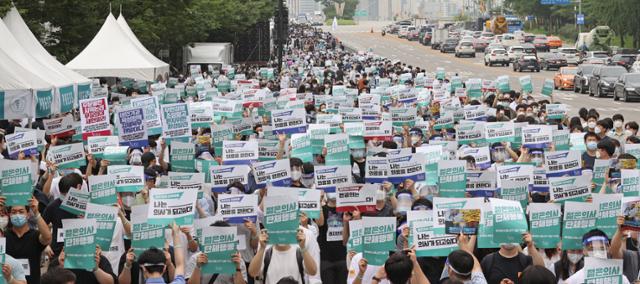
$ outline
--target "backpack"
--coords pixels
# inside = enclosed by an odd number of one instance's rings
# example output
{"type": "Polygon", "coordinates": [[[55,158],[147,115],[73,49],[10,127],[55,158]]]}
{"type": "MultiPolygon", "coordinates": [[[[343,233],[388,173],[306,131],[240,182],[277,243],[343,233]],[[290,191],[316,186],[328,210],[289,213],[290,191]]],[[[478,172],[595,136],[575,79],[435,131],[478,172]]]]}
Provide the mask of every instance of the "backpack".
{"type": "MultiPolygon", "coordinates": [[[[300,248],[296,248],[296,260],[298,268],[298,271],[301,277],[302,283],[302,284],[306,284],[304,279],[305,275],[304,272],[303,259],[302,252],[300,248]]],[[[264,281],[266,278],[272,255],[273,249],[273,247],[271,247],[266,250],[264,258],[263,271],[262,276],[264,281]]]]}

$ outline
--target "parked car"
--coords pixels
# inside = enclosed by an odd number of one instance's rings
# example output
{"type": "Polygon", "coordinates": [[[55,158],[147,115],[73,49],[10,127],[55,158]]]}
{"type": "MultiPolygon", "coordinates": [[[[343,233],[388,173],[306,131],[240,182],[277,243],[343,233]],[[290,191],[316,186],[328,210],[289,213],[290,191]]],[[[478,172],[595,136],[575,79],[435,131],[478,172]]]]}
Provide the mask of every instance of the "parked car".
{"type": "Polygon", "coordinates": [[[455,56],[458,57],[466,56],[475,57],[475,53],[476,51],[474,47],[474,44],[470,41],[462,41],[456,46],[455,51],[455,56]]]}
{"type": "Polygon", "coordinates": [[[533,41],[533,44],[538,51],[548,52],[550,50],[548,38],[544,35],[536,35],[533,41]]]}
{"type": "Polygon", "coordinates": [[[541,69],[547,70],[554,69],[558,69],[562,67],[568,66],[567,61],[564,56],[558,53],[551,53],[541,57],[540,61],[541,69]]]}
{"type": "Polygon", "coordinates": [[[578,67],[561,67],[558,71],[554,76],[554,88],[557,89],[573,89],[574,87],[574,78],[577,72],[578,67]]]}
{"type": "Polygon", "coordinates": [[[601,59],[605,59],[606,61],[604,64],[608,63],[608,60],[610,57],[607,51],[588,51],[583,55],[581,60],[583,61],[589,59],[596,58],[601,59]]]}
{"type": "Polygon", "coordinates": [[[416,41],[420,38],[418,36],[419,34],[419,30],[416,28],[415,27],[413,28],[410,27],[407,35],[407,39],[410,41],[416,41]]]}
{"type": "Polygon", "coordinates": [[[428,32],[426,32],[420,40],[420,42],[424,45],[430,45],[431,43],[432,36],[432,32],[430,31],[428,32]]]}
{"type": "Polygon", "coordinates": [[[555,36],[549,36],[548,38],[547,36],[549,50],[550,49],[554,49],[562,47],[563,42],[562,41],[559,37],[555,36]]]}
{"type": "Polygon", "coordinates": [[[567,61],[568,64],[577,65],[578,65],[579,61],[579,58],[580,54],[577,49],[573,48],[559,48],[558,47],[557,52],[563,55],[567,61]]]}
{"type": "Polygon", "coordinates": [[[615,84],[614,88],[613,99],[617,101],[617,100],[621,99],[624,101],[629,101],[633,98],[640,98],[640,73],[627,73],[622,75],[621,75],[615,84]]]}
{"type": "Polygon", "coordinates": [[[489,50],[489,52],[485,54],[484,58],[484,62],[485,66],[492,66],[495,64],[499,64],[503,66],[508,66],[510,61],[506,50],[501,48],[497,48],[489,50]]]}
{"type": "Polygon", "coordinates": [[[523,43],[532,43],[534,41],[535,37],[535,35],[527,33],[523,35],[523,43]]]}
{"type": "Polygon", "coordinates": [[[540,65],[539,65],[537,57],[534,55],[520,55],[513,63],[513,71],[522,72],[525,70],[528,70],[538,72],[540,71],[540,65]]]}
{"type": "Polygon", "coordinates": [[[637,55],[633,54],[615,54],[610,60],[610,64],[613,64],[625,67],[628,70],[630,70],[632,66],[635,62],[636,58],[637,55]]]}
{"type": "Polygon", "coordinates": [[[476,38],[475,40],[474,38],[473,45],[474,47],[476,52],[484,52],[487,47],[489,44],[489,43],[486,39],[480,38],[476,38]]]}
{"type": "Polygon", "coordinates": [[[524,53],[524,48],[521,46],[512,46],[507,49],[508,57],[510,61],[511,62],[515,61],[516,57],[517,58],[524,53]]]}
{"type": "Polygon", "coordinates": [[[455,53],[456,46],[458,45],[458,39],[452,38],[448,38],[450,39],[446,39],[445,42],[442,43],[440,49],[441,53],[455,53]]]}
{"type": "Polygon", "coordinates": [[[621,75],[627,73],[626,67],[618,66],[598,66],[593,72],[591,79],[589,81],[589,96],[596,96],[600,97],[610,95],[608,94],[613,94],[613,88],[616,81],[621,75]]]}
{"type": "Polygon", "coordinates": [[[485,49],[485,53],[493,49],[505,49],[506,52],[506,50],[502,44],[500,43],[491,42],[485,49]]]}
{"type": "Polygon", "coordinates": [[[408,35],[411,30],[415,29],[415,26],[401,26],[398,33],[398,37],[401,38],[407,38],[408,35]]]}
{"type": "Polygon", "coordinates": [[[574,77],[574,92],[581,93],[587,93],[589,88],[589,81],[591,77],[594,70],[598,65],[590,64],[580,64],[574,77]]]}

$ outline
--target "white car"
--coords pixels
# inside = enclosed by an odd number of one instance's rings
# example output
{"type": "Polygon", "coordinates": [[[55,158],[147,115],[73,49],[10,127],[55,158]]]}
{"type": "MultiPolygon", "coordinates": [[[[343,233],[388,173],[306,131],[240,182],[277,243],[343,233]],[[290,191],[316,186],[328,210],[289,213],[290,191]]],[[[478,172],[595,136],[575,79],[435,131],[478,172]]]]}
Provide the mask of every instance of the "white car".
{"type": "Polygon", "coordinates": [[[499,64],[503,66],[505,66],[509,65],[510,60],[505,49],[497,48],[496,49],[492,49],[484,55],[484,62],[485,66],[492,66],[495,64],[499,64]]]}
{"type": "Polygon", "coordinates": [[[567,61],[567,64],[572,65],[578,65],[580,60],[580,55],[579,51],[575,48],[559,48],[558,47],[557,52],[563,55],[567,61]]]}
{"type": "Polygon", "coordinates": [[[464,55],[472,57],[475,57],[475,48],[472,41],[462,41],[456,46],[455,51],[455,57],[461,57],[464,55]]]}
{"type": "Polygon", "coordinates": [[[406,38],[409,32],[410,28],[416,28],[413,26],[401,26],[398,33],[398,37],[401,38],[406,38]]]}
{"type": "Polygon", "coordinates": [[[516,60],[520,55],[524,54],[525,50],[524,47],[520,46],[510,46],[507,50],[508,57],[510,62],[512,62],[516,60]]]}
{"type": "Polygon", "coordinates": [[[503,36],[501,40],[501,42],[505,48],[506,49],[512,46],[518,46],[521,44],[520,41],[516,40],[513,34],[503,34],[503,36]]]}

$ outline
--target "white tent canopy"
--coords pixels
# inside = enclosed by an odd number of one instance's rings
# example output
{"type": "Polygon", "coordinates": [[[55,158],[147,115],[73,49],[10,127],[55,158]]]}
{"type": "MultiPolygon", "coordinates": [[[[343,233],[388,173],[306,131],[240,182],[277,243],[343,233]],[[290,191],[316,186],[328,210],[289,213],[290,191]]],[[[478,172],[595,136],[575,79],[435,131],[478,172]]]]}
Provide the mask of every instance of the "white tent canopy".
{"type": "Polygon", "coordinates": [[[125,19],[121,13],[117,19],[117,23],[123,31],[136,46],[149,62],[151,62],[160,66],[167,65],[167,73],[168,71],[168,65],[159,59],[155,57],[152,53],[148,51],[138,39],[133,32],[125,19]]]}
{"type": "Polygon", "coordinates": [[[44,47],[39,42],[30,30],[15,7],[12,7],[4,18],[4,23],[24,50],[39,62],[60,75],[66,78],[70,81],[77,84],[84,84],[91,83],[91,80],[67,68],[50,55],[44,47]]]}
{"type": "Polygon", "coordinates": [[[48,83],[37,75],[26,69],[4,52],[5,51],[0,50],[0,68],[0,90],[20,90],[43,89],[52,89],[54,86],[48,83]]]}
{"type": "Polygon", "coordinates": [[[158,75],[162,75],[169,72],[169,65],[159,60],[150,60],[131,39],[127,32],[123,30],[116,20],[114,16],[110,13],[101,28],[96,35],[83,51],[65,66],[87,77],[117,77],[130,78],[149,81],[154,81],[158,75]]]}

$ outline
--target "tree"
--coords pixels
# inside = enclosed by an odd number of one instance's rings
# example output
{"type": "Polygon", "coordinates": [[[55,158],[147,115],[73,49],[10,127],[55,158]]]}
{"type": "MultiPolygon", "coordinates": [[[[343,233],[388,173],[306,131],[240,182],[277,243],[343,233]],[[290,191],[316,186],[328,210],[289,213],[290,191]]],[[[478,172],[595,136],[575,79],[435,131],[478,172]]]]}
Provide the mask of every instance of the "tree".
{"type": "Polygon", "coordinates": [[[330,18],[337,17],[335,6],[336,3],[344,3],[344,9],[343,14],[341,18],[346,19],[353,19],[358,3],[359,5],[359,0],[315,0],[316,2],[321,3],[324,7],[323,11],[326,17],[326,18],[330,18]]]}

